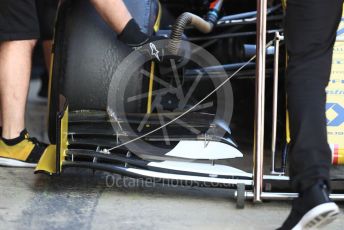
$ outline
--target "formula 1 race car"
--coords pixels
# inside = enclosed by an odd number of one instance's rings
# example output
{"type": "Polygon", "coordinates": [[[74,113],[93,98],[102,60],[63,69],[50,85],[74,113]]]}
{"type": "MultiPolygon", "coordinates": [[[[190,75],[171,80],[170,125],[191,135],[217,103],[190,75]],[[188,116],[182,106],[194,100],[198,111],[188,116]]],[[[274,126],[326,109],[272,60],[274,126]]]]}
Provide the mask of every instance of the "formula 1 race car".
{"type": "MultiPolygon", "coordinates": [[[[168,38],[163,45],[169,47],[164,57],[167,61],[163,64],[147,59],[121,42],[88,1],[80,0],[65,0],[60,4],[55,27],[53,62],[50,79],[49,108],[49,140],[55,145],[41,159],[35,171],[58,174],[71,167],[91,168],[139,178],[149,178],[166,183],[171,181],[213,187],[233,187],[237,189],[238,207],[243,207],[245,198],[249,197],[245,189],[252,189],[253,183],[252,165],[242,162],[252,162],[251,148],[253,144],[255,72],[257,6],[252,1],[244,0],[223,1],[219,0],[125,0],[127,7],[140,26],[143,32],[168,38]],[[176,62],[175,55],[183,57],[176,62]]],[[[285,54],[283,46],[282,26],[283,6],[280,1],[269,1],[267,11],[267,23],[266,76],[267,85],[266,98],[271,98],[266,104],[266,120],[271,121],[264,127],[274,131],[265,137],[272,147],[272,167],[269,174],[264,176],[264,189],[271,190],[271,184],[281,182],[287,184],[286,159],[285,99],[277,102],[277,98],[285,98],[282,81],[277,81],[278,73],[285,70],[285,54]],[[276,167],[276,158],[281,162],[281,167],[276,167]]]]}

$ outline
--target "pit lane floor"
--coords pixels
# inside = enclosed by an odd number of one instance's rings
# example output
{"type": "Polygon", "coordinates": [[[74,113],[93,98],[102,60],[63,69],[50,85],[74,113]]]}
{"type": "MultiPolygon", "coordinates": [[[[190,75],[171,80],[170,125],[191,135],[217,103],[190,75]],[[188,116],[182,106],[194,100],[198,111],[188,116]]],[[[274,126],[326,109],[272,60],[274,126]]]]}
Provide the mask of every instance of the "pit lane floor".
{"type": "MultiPolygon", "coordinates": [[[[0,168],[0,229],[141,229],[179,229],[232,229],[238,230],[243,229],[247,230],[252,229],[276,229],[288,215],[290,202],[273,201],[260,204],[253,204],[248,200],[245,209],[241,210],[236,209],[233,197],[234,191],[227,189],[211,189],[194,187],[156,184],[151,181],[145,182],[106,173],[98,172],[94,174],[91,170],[71,169],[65,171],[62,176],[52,177],[44,175],[34,175],[31,169],[0,168]]],[[[44,117],[45,105],[37,101],[36,94],[38,83],[33,81],[31,88],[28,107],[27,126],[32,135],[42,139],[46,138],[44,131],[45,123],[44,117]]],[[[342,215],[338,220],[325,229],[343,229],[344,219],[342,215]]]]}

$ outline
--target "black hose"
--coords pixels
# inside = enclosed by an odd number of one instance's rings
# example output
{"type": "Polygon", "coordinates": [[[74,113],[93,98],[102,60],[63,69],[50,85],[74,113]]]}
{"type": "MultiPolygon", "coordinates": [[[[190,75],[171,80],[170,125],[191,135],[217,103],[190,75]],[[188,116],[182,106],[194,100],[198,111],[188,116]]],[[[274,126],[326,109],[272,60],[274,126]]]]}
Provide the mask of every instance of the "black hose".
{"type": "Polygon", "coordinates": [[[180,42],[184,31],[186,27],[187,26],[191,24],[192,20],[192,14],[187,12],[185,13],[184,13],[177,18],[176,22],[173,26],[172,31],[170,37],[171,40],[170,40],[168,48],[171,54],[176,55],[178,54],[178,51],[180,46],[180,42]]]}
{"type": "Polygon", "coordinates": [[[218,20],[218,14],[220,9],[222,5],[223,0],[218,0],[214,2],[214,7],[210,9],[210,10],[207,15],[207,19],[205,20],[194,14],[187,12],[184,13],[180,15],[177,19],[175,24],[173,25],[171,34],[170,38],[171,38],[168,49],[171,54],[174,55],[178,55],[178,53],[183,33],[186,27],[190,25],[195,27],[197,29],[204,33],[209,33],[212,31],[218,20]]]}

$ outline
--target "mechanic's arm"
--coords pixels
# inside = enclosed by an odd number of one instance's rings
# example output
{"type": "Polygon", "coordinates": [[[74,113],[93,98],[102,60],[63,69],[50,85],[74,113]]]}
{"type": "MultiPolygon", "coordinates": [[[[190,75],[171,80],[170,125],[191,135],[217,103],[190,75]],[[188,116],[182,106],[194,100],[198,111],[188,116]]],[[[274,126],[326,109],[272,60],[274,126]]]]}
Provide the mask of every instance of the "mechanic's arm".
{"type": "Polygon", "coordinates": [[[119,39],[130,46],[137,47],[141,46],[151,40],[149,36],[142,32],[141,32],[140,28],[136,22],[131,15],[123,1],[124,0],[89,0],[94,6],[98,12],[102,17],[112,28],[118,35],[119,39]]]}
{"type": "Polygon", "coordinates": [[[91,4],[92,3],[99,13],[103,18],[112,28],[117,34],[120,34],[123,30],[127,24],[132,18],[132,17],[130,13],[122,0],[90,0],[91,4]]]}

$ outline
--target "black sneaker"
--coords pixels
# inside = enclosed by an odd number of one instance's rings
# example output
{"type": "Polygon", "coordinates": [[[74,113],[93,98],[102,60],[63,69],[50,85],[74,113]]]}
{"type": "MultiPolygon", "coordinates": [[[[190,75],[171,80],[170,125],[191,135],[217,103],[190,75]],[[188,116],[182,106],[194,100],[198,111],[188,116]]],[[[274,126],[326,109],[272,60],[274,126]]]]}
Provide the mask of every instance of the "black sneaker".
{"type": "Polygon", "coordinates": [[[282,226],[277,230],[297,230],[314,229],[322,227],[328,224],[334,220],[338,216],[340,212],[338,206],[333,202],[329,198],[329,194],[327,186],[321,180],[299,195],[300,197],[293,200],[291,212],[286,220],[282,226]]]}
{"type": "Polygon", "coordinates": [[[38,141],[34,138],[29,137],[27,130],[23,130],[20,134],[20,136],[14,139],[9,140],[1,139],[0,142],[0,166],[17,167],[36,167],[37,164],[41,156],[42,156],[48,145],[45,144],[38,141]]]}

